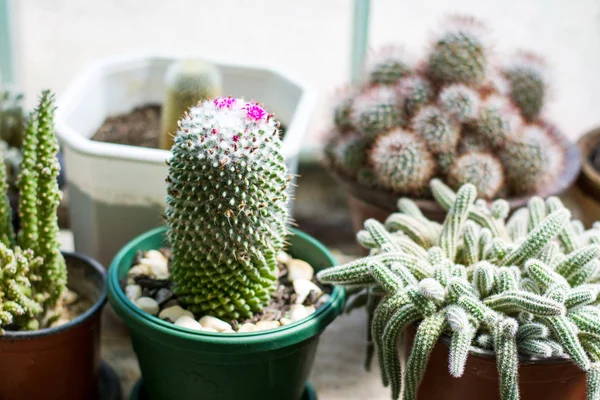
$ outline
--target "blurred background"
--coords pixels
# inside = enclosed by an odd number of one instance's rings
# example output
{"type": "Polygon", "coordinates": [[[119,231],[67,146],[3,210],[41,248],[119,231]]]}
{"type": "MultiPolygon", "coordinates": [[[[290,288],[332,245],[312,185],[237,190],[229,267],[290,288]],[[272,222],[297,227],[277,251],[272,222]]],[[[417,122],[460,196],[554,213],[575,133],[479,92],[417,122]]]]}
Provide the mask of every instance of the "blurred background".
{"type": "MultiPolygon", "coordinates": [[[[315,147],[330,119],[328,107],[336,88],[349,82],[353,2],[349,0],[305,0],[301,2],[274,0],[223,0],[219,1],[201,0],[17,0],[14,4],[16,77],[29,105],[33,104],[41,88],[50,87],[60,95],[70,80],[88,64],[102,57],[140,51],[160,51],[181,52],[236,61],[275,65],[308,82],[318,91],[319,104],[313,116],[305,146],[315,147]]],[[[489,38],[498,54],[514,48],[532,48],[546,58],[551,68],[552,96],[549,114],[570,138],[575,139],[598,122],[600,53],[600,2],[596,0],[513,0],[491,1],[469,0],[424,0],[420,1],[374,0],[371,5],[368,47],[376,48],[387,43],[401,43],[418,55],[422,53],[432,31],[447,13],[469,13],[486,21],[492,33],[489,38]]]]}

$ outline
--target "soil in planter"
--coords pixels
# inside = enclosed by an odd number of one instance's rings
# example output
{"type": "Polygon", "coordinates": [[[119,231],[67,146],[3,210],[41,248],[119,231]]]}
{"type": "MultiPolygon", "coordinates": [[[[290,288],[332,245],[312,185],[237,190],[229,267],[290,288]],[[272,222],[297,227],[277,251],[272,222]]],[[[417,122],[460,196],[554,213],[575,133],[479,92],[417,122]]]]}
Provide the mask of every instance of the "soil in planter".
{"type": "MultiPolygon", "coordinates": [[[[250,331],[270,329],[282,325],[303,319],[304,317],[294,319],[292,309],[300,307],[307,311],[306,317],[326,303],[333,289],[331,285],[324,285],[318,282],[314,273],[310,281],[319,288],[319,292],[310,290],[303,301],[298,302],[298,295],[294,289],[294,285],[288,278],[289,261],[284,261],[278,256],[278,278],[276,282],[276,288],[271,297],[270,303],[260,312],[256,313],[250,318],[242,318],[238,320],[222,319],[230,325],[234,332],[239,330],[241,326],[252,327],[250,331]],[[259,328],[259,324],[273,323],[277,326],[259,328]]],[[[173,282],[169,279],[159,279],[142,273],[132,277],[130,274],[121,280],[120,284],[123,291],[128,294],[127,286],[138,285],[141,289],[141,297],[154,299],[159,306],[158,316],[161,311],[171,307],[180,305],[176,295],[172,292],[173,282]]],[[[143,260],[147,254],[139,251],[132,263],[132,267],[143,265],[143,260]]],[[[167,266],[169,271],[171,267],[171,251],[167,248],[161,248],[160,251],[168,261],[167,266]]],[[[163,319],[173,323],[168,317],[163,319]]],[[[248,330],[243,329],[239,332],[247,332],[248,330]]],[[[284,253],[283,258],[287,257],[291,258],[284,253]]],[[[203,315],[196,315],[197,318],[203,315]]]]}
{"type": "MultiPolygon", "coordinates": [[[[91,139],[96,141],[150,148],[159,148],[159,138],[161,127],[161,112],[162,106],[159,104],[149,104],[137,107],[130,112],[108,117],[91,139]]],[[[280,129],[282,138],[284,134],[285,128],[282,123],[280,129]]]]}
{"type": "MultiPolygon", "coordinates": [[[[50,313],[42,318],[40,325],[41,329],[47,328],[51,328],[66,324],[84,313],[93,306],[93,302],[88,297],[80,295],[72,290],[68,289],[63,294],[56,306],[55,311],[50,313]]],[[[6,326],[6,331],[15,331],[20,329],[15,325],[6,326]]]]}

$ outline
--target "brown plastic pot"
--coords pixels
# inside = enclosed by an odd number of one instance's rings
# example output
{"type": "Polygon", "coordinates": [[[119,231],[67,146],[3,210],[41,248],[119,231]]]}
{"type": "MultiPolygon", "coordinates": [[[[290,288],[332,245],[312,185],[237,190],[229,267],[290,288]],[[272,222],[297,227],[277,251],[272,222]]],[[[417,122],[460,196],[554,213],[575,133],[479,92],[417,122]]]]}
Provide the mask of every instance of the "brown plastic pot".
{"type": "MultiPolygon", "coordinates": [[[[364,187],[335,171],[330,169],[330,172],[334,178],[344,189],[346,193],[355,231],[362,229],[364,221],[369,218],[374,218],[382,222],[392,213],[398,211],[397,202],[400,196],[381,189],[371,189],[364,187]]],[[[563,194],[571,185],[578,176],[581,166],[581,159],[579,150],[576,144],[572,143],[554,127],[548,124],[549,131],[555,140],[565,150],[565,168],[555,181],[535,194],[544,197],[563,194]]],[[[443,222],[446,213],[433,199],[413,199],[420,208],[426,217],[434,221],[443,222]]],[[[527,204],[531,194],[507,199],[512,211],[527,204]]]]}
{"type": "MultiPolygon", "coordinates": [[[[498,372],[495,357],[493,352],[472,347],[463,376],[459,378],[452,377],[448,372],[449,346],[449,337],[442,337],[435,345],[426,369],[424,377],[418,389],[417,400],[493,400],[500,399],[498,372]]],[[[519,357],[519,387],[521,400],[586,400],[586,374],[569,360],[562,358],[556,358],[536,360],[526,357],[519,357]]],[[[417,327],[411,326],[405,330],[406,337],[404,349],[406,355],[410,354],[415,333],[417,327]]]]}
{"type": "Polygon", "coordinates": [[[591,154],[600,142],[600,127],[589,132],[580,138],[578,142],[578,146],[581,153],[582,163],[582,168],[575,185],[571,189],[570,194],[580,210],[578,217],[589,227],[592,223],[600,220],[600,174],[593,166],[591,160],[591,154]]]}
{"type": "Polygon", "coordinates": [[[100,339],[100,318],[102,309],[107,299],[106,288],[106,274],[103,267],[95,261],[85,256],[72,253],[63,253],[67,263],[69,288],[81,295],[89,297],[93,305],[83,314],[62,326],[34,331],[8,331],[0,339],[0,400],[43,399],[96,400],[99,396],[98,378],[100,363],[99,351],[100,339]]]}

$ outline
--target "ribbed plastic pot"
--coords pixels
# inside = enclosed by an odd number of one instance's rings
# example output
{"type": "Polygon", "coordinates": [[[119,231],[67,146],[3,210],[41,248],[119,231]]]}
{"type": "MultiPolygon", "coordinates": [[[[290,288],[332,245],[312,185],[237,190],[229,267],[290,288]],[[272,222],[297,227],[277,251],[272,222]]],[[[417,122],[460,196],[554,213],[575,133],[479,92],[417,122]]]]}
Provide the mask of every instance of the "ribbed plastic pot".
{"type": "Polygon", "coordinates": [[[100,344],[100,320],[102,308],[106,302],[106,276],[104,268],[91,258],[74,253],[64,253],[68,269],[68,287],[78,293],[89,297],[92,305],[86,312],[67,323],[58,327],[32,331],[6,332],[0,339],[0,399],[5,400],[38,399],[52,399],[95,400],[99,398],[100,344]]]}
{"type": "MultiPolygon", "coordinates": [[[[498,371],[495,356],[493,352],[472,347],[462,378],[453,378],[448,371],[449,347],[449,338],[443,336],[435,345],[427,365],[424,377],[418,389],[417,400],[489,400],[500,399],[498,371]]],[[[519,391],[521,400],[586,400],[586,374],[567,358],[555,358],[540,360],[536,360],[526,357],[519,357],[519,391]]],[[[404,351],[407,356],[410,352],[417,328],[412,326],[406,329],[406,337],[404,351]]]]}
{"type": "MultiPolygon", "coordinates": [[[[250,399],[273,400],[297,400],[302,395],[316,352],[320,334],[343,310],[345,295],[344,288],[335,287],[327,303],[310,316],[300,321],[268,331],[234,334],[198,332],[177,326],[143,312],[127,299],[118,282],[128,273],[137,251],[155,249],[165,246],[165,227],[160,227],[144,234],[129,242],[115,257],[109,271],[109,300],[117,314],[123,318],[129,329],[142,374],[145,388],[151,400],[179,400],[196,399],[227,400],[250,399]]],[[[290,244],[289,251],[293,257],[307,261],[317,270],[336,265],[335,260],[325,247],[313,238],[299,231],[294,231],[288,239],[290,244]]]]}

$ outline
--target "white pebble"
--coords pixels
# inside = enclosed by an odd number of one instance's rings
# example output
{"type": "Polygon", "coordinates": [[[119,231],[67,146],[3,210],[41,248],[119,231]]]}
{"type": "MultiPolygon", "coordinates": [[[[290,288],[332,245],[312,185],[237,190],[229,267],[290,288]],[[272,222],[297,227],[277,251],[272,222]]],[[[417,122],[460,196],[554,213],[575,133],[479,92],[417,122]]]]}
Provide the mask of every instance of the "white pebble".
{"type": "Polygon", "coordinates": [[[166,279],[169,277],[169,273],[166,259],[160,260],[153,259],[147,258],[143,258],[140,264],[146,266],[150,269],[150,275],[157,279],[166,279]]]}
{"type": "Polygon", "coordinates": [[[214,329],[219,332],[233,330],[230,324],[215,317],[206,315],[199,320],[200,324],[205,328],[210,328],[214,329]]]}
{"type": "Polygon", "coordinates": [[[151,268],[147,265],[141,264],[140,264],[133,266],[128,272],[128,277],[145,276],[149,276],[153,273],[151,273],[151,268]]]}
{"type": "Polygon", "coordinates": [[[158,314],[159,310],[159,306],[157,302],[153,299],[149,297],[140,297],[135,301],[135,305],[143,311],[149,314],[154,315],[158,314]]]}
{"type": "Polygon", "coordinates": [[[202,331],[209,332],[220,332],[215,329],[213,328],[208,328],[202,327],[202,331]]]}
{"type": "Polygon", "coordinates": [[[251,323],[246,323],[239,327],[238,332],[253,332],[257,330],[255,325],[251,323]]]}
{"type": "Polygon", "coordinates": [[[184,309],[180,305],[175,305],[164,309],[159,313],[158,317],[162,319],[168,318],[172,321],[176,321],[183,316],[187,316],[191,318],[195,318],[194,317],[193,313],[189,311],[184,309]]]}
{"type": "Polygon", "coordinates": [[[161,261],[165,262],[169,261],[167,259],[160,251],[156,250],[150,250],[145,253],[144,258],[149,259],[161,261]]]}
{"type": "Polygon", "coordinates": [[[316,311],[315,307],[311,305],[312,306],[307,306],[306,305],[305,310],[307,314],[307,316],[310,315],[316,311]]]}
{"type": "Polygon", "coordinates": [[[131,284],[133,285],[127,285],[125,289],[125,293],[127,298],[131,301],[134,302],[139,299],[142,295],[142,287],[136,284],[131,284]]]}
{"type": "Polygon", "coordinates": [[[204,330],[200,323],[193,318],[186,315],[183,315],[175,321],[175,325],[177,325],[186,328],[200,331],[204,330]]]}
{"type": "Polygon", "coordinates": [[[309,281],[313,278],[314,270],[311,265],[306,262],[302,260],[296,259],[292,259],[289,263],[287,267],[288,273],[287,277],[289,281],[294,281],[298,279],[304,279],[309,281]]]}
{"type": "Polygon", "coordinates": [[[287,265],[292,259],[290,255],[283,251],[280,251],[277,256],[277,261],[280,263],[287,265]]]}
{"type": "Polygon", "coordinates": [[[297,296],[296,301],[297,304],[301,304],[305,301],[309,294],[313,291],[317,292],[320,295],[322,291],[316,284],[308,280],[304,279],[297,279],[293,281],[293,287],[295,292],[297,296]]]}
{"type": "Polygon", "coordinates": [[[286,318],[281,318],[279,321],[281,325],[288,325],[295,321],[290,320],[292,319],[286,318]]]}
{"type": "Polygon", "coordinates": [[[256,327],[258,331],[273,329],[279,327],[280,325],[279,321],[260,321],[256,323],[256,327]]]}
{"type": "Polygon", "coordinates": [[[63,297],[63,301],[65,305],[70,305],[74,303],[78,300],[79,296],[77,293],[69,289],[68,289],[64,292],[63,297]]]}
{"type": "Polygon", "coordinates": [[[309,315],[306,309],[307,308],[300,304],[293,304],[290,309],[288,316],[289,320],[293,321],[297,321],[304,318],[309,315]]]}

